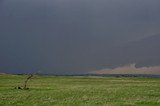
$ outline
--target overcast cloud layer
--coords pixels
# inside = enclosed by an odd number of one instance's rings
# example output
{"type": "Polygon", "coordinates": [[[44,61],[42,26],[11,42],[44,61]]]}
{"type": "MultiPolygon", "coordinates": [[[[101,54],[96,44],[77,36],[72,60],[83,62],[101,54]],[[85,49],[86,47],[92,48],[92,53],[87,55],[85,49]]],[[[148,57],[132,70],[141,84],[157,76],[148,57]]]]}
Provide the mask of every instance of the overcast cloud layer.
{"type": "MultiPolygon", "coordinates": [[[[146,66],[160,65],[160,55],[156,55],[156,59],[152,57],[156,52],[159,52],[160,45],[157,45],[154,41],[146,40],[153,43],[153,51],[140,60],[137,56],[140,48],[136,49],[136,47],[142,46],[141,52],[146,44],[149,44],[143,39],[149,39],[160,33],[160,0],[0,0],[0,72],[24,73],[40,71],[44,73],[64,74],[85,73],[94,70],[117,67],[121,65],[130,64],[134,63],[138,66],[143,66],[148,65],[146,66]],[[133,45],[135,41],[144,42],[138,46],[130,46],[127,48],[135,48],[136,51],[132,50],[133,54],[128,52],[124,55],[120,55],[113,53],[116,51],[124,54],[122,50],[128,51],[128,49],[123,49],[128,45],[133,45]],[[152,56],[146,62],[145,59],[148,55],[152,56]],[[127,59],[123,58],[122,56],[127,57],[127,59]],[[128,58],[133,56],[135,58],[128,58]],[[153,61],[148,62],[149,60],[153,61]]],[[[142,51],[140,57],[143,53],[142,51]]],[[[159,40],[155,42],[159,42],[159,40]]]]}

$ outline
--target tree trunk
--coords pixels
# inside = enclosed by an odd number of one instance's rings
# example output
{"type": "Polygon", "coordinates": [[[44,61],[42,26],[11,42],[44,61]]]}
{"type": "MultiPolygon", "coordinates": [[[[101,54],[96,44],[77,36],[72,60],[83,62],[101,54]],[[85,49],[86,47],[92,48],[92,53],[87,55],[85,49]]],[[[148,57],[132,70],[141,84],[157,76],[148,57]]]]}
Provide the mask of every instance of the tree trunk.
{"type": "Polygon", "coordinates": [[[27,87],[27,83],[29,80],[30,79],[33,77],[33,74],[30,74],[27,78],[24,83],[24,85],[23,89],[29,89],[27,87]]]}

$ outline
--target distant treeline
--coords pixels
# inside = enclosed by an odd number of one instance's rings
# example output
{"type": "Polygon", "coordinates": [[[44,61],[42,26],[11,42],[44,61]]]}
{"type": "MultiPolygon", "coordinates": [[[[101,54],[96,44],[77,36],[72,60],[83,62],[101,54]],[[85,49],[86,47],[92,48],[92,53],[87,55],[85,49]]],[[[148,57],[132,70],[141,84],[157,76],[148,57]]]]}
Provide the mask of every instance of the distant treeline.
{"type": "Polygon", "coordinates": [[[160,75],[145,74],[51,74],[37,73],[32,74],[34,73],[0,73],[1,74],[7,74],[22,75],[29,75],[30,74],[44,76],[94,76],[109,77],[147,77],[150,78],[148,77],[153,78],[160,78],[160,75]]]}
{"type": "Polygon", "coordinates": [[[146,74],[36,74],[38,75],[51,76],[95,76],[108,77],[147,77],[150,78],[148,77],[153,78],[160,78],[160,75],[156,75],[146,74]]]}

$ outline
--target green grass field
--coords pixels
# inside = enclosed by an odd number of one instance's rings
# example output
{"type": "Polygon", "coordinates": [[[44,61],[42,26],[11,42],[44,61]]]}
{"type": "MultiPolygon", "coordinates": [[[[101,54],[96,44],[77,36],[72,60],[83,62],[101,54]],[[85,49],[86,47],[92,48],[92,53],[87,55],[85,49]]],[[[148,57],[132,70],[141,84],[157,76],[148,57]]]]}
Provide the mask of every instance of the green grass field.
{"type": "Polygon", "coordinates": [[[158,78],[129,78],[121,77],[117,78],[115,77],[111,77],[77,76],[71,76],[73,77],[67,76],[34,76],[28,83],[29,90],[23,90],[15,89],[13,88],[22,85],[27,76],[23,75],[0,75],[0,106],[56,106],[160,106],[160,79],[158,78]]]}

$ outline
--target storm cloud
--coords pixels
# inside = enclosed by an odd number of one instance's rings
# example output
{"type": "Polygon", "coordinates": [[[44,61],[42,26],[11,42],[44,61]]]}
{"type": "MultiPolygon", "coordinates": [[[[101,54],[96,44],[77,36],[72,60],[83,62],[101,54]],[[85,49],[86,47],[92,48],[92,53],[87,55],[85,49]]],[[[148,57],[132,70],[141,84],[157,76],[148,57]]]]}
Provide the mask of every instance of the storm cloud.
{"type": "MultiPolygon", "coordinates": [[[[138,53],[134,50],[133,55],[127,52],[125,56],[128,60],[121,58],[119,54],[115,54],[114,52],[121,52],[125,46],[136,41],[141,41],[141,39],[149,38],[160,33],[160,15],[159,11],[160,9],[160,1],[158,0],[95,0],[25,0],[0,0],[0,67],[0,71],[5,72],[20,73],[24,73],[41,71],[43,73],[64,74],[85,73],[94,70],[117,67],[122,64],[124,65],[133,62],[138,64],[139,61],[137,57],[138,53]],[[135,60],[131,57],[137,58],[135,60]]],[[[147,63],[147,65],[160,65],[159,58],[153,57],[151,62],[147,63]]],[[[158,49],[159,45],[153,46],[154,50],[158,49]]],[[[156,51],[152,51],[149,55],[154,55],[156,51]]],[[[145,60],[142,66],[146,65],[145,60]]],[[[156,56],[160,58],[160,55],[156,56]]]]}

